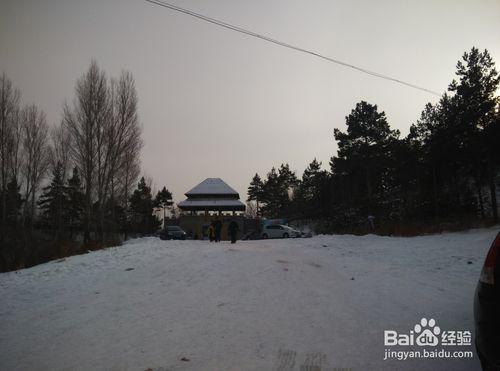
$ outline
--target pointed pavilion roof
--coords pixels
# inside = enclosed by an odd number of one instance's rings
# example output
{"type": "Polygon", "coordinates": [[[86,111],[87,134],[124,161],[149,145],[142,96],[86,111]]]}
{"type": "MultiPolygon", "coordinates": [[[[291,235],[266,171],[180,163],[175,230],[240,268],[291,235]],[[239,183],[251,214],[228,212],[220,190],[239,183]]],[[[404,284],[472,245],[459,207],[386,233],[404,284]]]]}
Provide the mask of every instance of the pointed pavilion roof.
{"type": "Polygon", "coordinates": [[[239,199],[239,194],[220,178],[207,178],[189,191],[185,193],[187,199],[178,203],[178,207],[182,210],[189,211],[211,210],[218,211],[245,211],[245,206],[239,199]]]}
{"type": "Polygon", "coordinates": [[[196,186],[184,194],[188,197],[192,196],[211,195],[216,195],[220,196],[222,195],[226,195],[239,198],[239,194],[231,187],[220,178],[207,178],[196,186]]]}

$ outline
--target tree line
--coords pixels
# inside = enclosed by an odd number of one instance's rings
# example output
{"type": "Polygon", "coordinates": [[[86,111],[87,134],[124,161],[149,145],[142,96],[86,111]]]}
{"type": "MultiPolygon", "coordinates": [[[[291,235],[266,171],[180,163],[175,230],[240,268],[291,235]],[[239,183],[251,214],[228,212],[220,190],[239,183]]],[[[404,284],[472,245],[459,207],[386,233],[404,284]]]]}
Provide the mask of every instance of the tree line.
{"type": "Polygon", "coordinates": [[[456,67],[456,77],[437,103],[425,105],[419,119],[411,125],[408,136],[402,137],[399,131],[391,128],[384,113],[377,105],[360,100],[345,119],[347,130],[334,129],[333,136],[338,146],[337,154],[331,157],[329,171],[323,170],[316,159],[311,162],[299,180],[285,163],[277,171],[274,167],[263,180],[257,173],[253,178],[248,189],[248,200],[256,205],[259,215],[270,218],[311,219],[319,220],[331,230],[345,230],[366,224],[367,216],[374,215],[378,224],[447,221],[484,219],[498,221],[497,188],[500,170],[500,101],[498,95],[500,78],[489,52],[473,48],[462,56],[456,67]]]}
{"type": "MultiPolygon", "coordinates": [[[[117,243],[117,234],[146,234],[156,232],[160,222],[153,213],[154,208],[166,208],[171,205],[172,195],[165,187],[153,198],[151,182],[144,177],[138,181],[141,172],[139,155],[143,145],[138,114],[138,96],[131,72],[123,71],[118,78],[109,77],[93,60],[87,70],[76,82],[72,103],[64,103],[61,121],[50,128],[44,112],[35,105],[22,105],[20,92],[4,72],[0,77],[0,235],[1,269],[8,269],[14,265],[25,264],[15,261],[34,254],[33,247],[35,241],[65,241],[74,242],[80,238],[78,250],[117,243]]],[[[50,243],[43,253],[47,259],[54,255],[55,244],[50,243]]]]}

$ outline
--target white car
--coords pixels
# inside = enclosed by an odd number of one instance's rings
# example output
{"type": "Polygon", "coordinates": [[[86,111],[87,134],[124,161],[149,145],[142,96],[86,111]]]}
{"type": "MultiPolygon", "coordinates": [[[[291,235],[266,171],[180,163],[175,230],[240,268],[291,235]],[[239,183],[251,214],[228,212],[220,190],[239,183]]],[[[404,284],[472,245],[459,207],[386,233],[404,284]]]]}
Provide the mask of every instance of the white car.
{"type": "Polygon", "coordinates": [[[262,232],[261,237],[265,239],[270,238],[291,238],[289,237],[295,238],[301,236],[301,232],[294,229],[288,226],[284,225],[265,225],[262,232]]]}

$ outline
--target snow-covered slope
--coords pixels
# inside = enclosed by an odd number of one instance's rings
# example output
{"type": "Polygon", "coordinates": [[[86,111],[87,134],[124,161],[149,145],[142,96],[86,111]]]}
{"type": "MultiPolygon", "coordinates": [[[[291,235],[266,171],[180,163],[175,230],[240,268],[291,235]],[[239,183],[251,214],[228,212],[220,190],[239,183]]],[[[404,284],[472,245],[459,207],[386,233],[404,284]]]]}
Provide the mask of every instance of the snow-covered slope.
{"type": "Polygon", "coordinates": [[[473,331],[472,303],[474,290],[485,254],[498,229],[485,229],[466,232],[409,238],[338,236],[319,236],[309,239],[252,241],[214,244],[203,241],[164,241],[154,238],[133,239],[123,246],[56,261],[20,271],[0,274],[0,370],[235,370],[302,370],[317,370],[303,365],[322,365],[321,370],[336,368],[369,369],[469,370],[479,369],[478,359],[442,360],[384,361],[383,330],[388,329],[408,329],[423,317],[434,317],[442,328],[473,331]]]}

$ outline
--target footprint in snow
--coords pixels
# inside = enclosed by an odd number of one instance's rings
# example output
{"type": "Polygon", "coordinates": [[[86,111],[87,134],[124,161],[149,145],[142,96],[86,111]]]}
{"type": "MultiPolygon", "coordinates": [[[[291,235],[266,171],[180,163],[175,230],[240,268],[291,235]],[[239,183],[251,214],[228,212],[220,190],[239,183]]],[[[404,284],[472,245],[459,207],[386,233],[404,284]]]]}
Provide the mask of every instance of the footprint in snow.
{"type": "Polygon", "coordinates": [[[277,371],[284,371],[291,370],[295,367],[297,352],[293,350],[283,349],[279,349],[279,351],[277,359],[277,363],[275,369],[277,371]]]}

